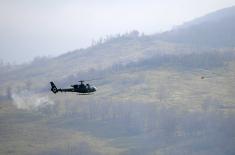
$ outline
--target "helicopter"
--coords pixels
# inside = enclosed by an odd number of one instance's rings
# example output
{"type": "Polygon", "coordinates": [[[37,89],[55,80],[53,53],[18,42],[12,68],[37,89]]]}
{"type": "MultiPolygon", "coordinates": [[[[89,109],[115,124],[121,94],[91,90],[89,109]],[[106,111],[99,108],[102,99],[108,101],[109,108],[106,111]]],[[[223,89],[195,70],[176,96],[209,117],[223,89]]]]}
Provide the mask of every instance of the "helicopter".
{"type": "Polygon", "coordinates": [[[77,95],[89,95],[94,93],[92,92],[94,92],[98,89],[95,87],[90,85],[89,83],[85,84],[83,83],[86,81],[82,80],[77,82],[80,82],[80,84],[71,85],[72,88],[63,88],[65,89],[60,88],[58,89],[54,83],[55,82],[50,82],[51,87],[51,91],[55,94],[58,92],[75,92],[79,94],[77,95]]]}

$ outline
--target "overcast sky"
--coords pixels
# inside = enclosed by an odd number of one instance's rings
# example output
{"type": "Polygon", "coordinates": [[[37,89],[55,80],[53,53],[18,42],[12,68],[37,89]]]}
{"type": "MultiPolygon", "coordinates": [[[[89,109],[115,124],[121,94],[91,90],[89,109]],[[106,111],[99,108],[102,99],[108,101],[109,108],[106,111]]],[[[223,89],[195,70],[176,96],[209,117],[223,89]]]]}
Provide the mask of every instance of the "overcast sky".
{"type": "Polygon", "coordinates": [[[26,0],[0,0],[0,58],[6,62],[18,63],[30,61],[36,56],[54,56],[77,49],[87,47],[91,44],[92,40],[97,40],[108,35],[127,32],[133,30],[137,30],[146,34],[151,34],[171,29],[172,27],[201,16],[216,10],[235,5],[235,0],[120,0],[116,1],[108,0],[26,0]]]}

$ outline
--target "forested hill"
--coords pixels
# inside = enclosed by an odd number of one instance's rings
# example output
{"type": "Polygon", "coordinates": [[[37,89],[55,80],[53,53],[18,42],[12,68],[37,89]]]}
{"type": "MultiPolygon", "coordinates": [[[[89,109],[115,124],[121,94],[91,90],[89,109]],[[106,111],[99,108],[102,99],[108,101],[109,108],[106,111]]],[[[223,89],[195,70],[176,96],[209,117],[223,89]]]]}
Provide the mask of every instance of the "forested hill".
{"type": "Polygon", "coordinates": [[[167,41],[188,44],[197,46],[218,47],[234,47],[235,45],[235,6],[229,8],[227,8],[214,12],[202,17],[198,18],[183,25],[173,30],[160,34],[155,35],[153,38],[162,40],[167,41]]]}
{"type": "Polygon", "coordinates": [[[235,26],[232,27],[230,23],[234,24],[234,7],[214,13],[191,22],[175,30],[157,35],[141,35],[136,31],[100,40],[88,48],[73,51],[54,58],[37,58],[33,62],[19,66],[9,65],[0,65],[0,154],[23,155],[154,155],[180,155],[184,154],[191,155],[235,155],[235,95],[235,48],[233,47],[235,26]],[[71,85],[87,79],[99,79],[88,82],[97,87],[97,91],[91,95],[78,95],[74,93],[52,93],[49,82],[53,80],[58,88],[67,88],[71,85]]]}
{"type": "MultiPolygon", "coordinates": [[[[235,7],[231,7],[210,14],[185,24],[174,30],[160,34],[147,36],[145,35],[140,35],[138,31],[133,31],[126,34],[113,36],[105,39],[101,39],[91,46],[89,48],[76,50],[54,58],[43,58],[35,59],[32,63],[15,67],[1,67],[1,74],[0,83],[5,83],[10,80],[23,80],[32,78],[32,82],[36,77],[45,82],[49,79],[59,80],[78,73],[97,70],[102,70],[120,65],[127,65],[129,64],[137,66],[148,63],[150,58],[153,65],[160,65],[166,63],[170,60],[172,65],[175,65],[174,59],[181,62],[182,58],[174,58],[178,55],[187,55],[185,58],[190,62],[195,63],[201,56],[205,61],[212,57],[214,62],[209,64],[213,66],[215,61],[221,62],[221,58],[231,58],[230,54],[223,56],[225,55],[218,54],[215,56],[208,55],[207,53],[217,53],[223,51],[227,52],[234,53],[234,48],[230,48],[235,46],[235,7]],[[201,53],[206,53],[207,58],[201,53]],[[193,58],[194,55],[197,58],[193,58]],[[199,56],[194,54],[199,54],[199,56]],[[156,63],[156,61],[161,63],[156,63]]],[[[190,66],[196,66],[193,64],[186,64],[190,66]]]]}

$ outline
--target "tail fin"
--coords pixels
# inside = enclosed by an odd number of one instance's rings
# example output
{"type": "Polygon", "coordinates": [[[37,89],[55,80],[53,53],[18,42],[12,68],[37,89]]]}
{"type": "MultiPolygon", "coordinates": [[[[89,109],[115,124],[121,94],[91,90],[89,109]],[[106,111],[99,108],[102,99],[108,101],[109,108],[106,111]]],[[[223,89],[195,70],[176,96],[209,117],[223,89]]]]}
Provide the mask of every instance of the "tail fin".
{"type": "Polygon", "coordinates": [[[57,93],[58,91],[58,90],[54,83],[52,82],[50,82],[51,86],[51,90],[53,93],[57,93]]]}

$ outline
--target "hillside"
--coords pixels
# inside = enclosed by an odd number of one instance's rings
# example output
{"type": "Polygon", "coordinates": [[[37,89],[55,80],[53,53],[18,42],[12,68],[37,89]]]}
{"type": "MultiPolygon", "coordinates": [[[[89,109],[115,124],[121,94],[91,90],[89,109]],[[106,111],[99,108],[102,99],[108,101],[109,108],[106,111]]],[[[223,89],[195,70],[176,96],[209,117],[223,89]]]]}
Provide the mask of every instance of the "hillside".
{"type": "Polygon", "coordinates": [[[201,47],[203,46],[208,47],[234,47],[235,43],[235,34],[234,30],[235,24],[235,6],[232,7],[220,10],[194,20],[183,25],[173,30],[157,35],[156,34],[153,38],[171,42],[175,42],[179,43],[188,44],[201,47]]]}
{"type": "Polygon", "coordinates": [[[234,22],[229,19],[234,18],[234,7],[216,12],[195,20],[173,31],[151,36],[140,35],[137,31],[122,35],[118,35],[101,41],[86,49],[76,50],[54,58],[37,58],[32,63],[16,66],[1,66],[0,77],[0,154],[23,155],[114,155],[180,155],[185,154],[198,155],[235,155],[234,143],[235,113],[235,49],[230,45],[235,40],[226,40],[234,31],[235,27],[229,27],[225,21],[234,22]],[[54,80],[58,87],[68,87],[82,79],[97,79],[89,82],[98,88],[96,94],[80,96],[70,93],[63,93],[53,94],[50,90],[49,82],[54,80]],[[220,32],[223,36],[210,40],[212,32],[217,36],[220,32]],[[216,27],[208,27],[216,22],[220,24],[216,27]],[[226,32],[222,32],[221,27],[226,27],[226,32]],[[198,35],[189,35],[189,31],[198,35]],[[204,42],[193,42],[199,39],[204,42]],[[183,41],[181,36],[187,36],[183,41]],[[206,24],[208,30],[204,29],[206,24]]]}
{"type": "Polygon", "coordinates": [[[231,7],[207,15],[187,23],[171,31],[160,34],[147,36],[140,36],[138,32],[134,31],[123,35],[119,35],[106,39],[101,40],[94,45],[86,49],[82,49],[73,51],[54,58],[42,58],[36,59],[31,63],[11,68],[13,69],[2,69],[1,74],[0,83],[18,79],[24,80],[25,78],[38,77],[46,82],[48,78],[56,80],[62,79],[72,75],[93,70],[103,70],[120,64],[123,65],[145,60],[164,55],[178,55],[194,53],[205,53],[219,51],[223,48],[222,51],[232,51],[235,44],[234,32],[235,24],[235,7],[231,7]]]}
{"type": "Polygon", "coordinates": [[[48,90],[42,93],[35,92],[34,88],[22,88],[13,94],[12,101],[5,100],[1,100],[0,121],[1,132],[0,133],[2,139],[0,149],[2,154],[62,154],[68,154],[71,152],[78,154],[82,152],[90,155],[105,154],[114,155],[118,154],[122,155],[147,154],[181,154],[183,149],[187,154],[195,153],[210,154],[234,154],[234,130],[234,89],[235,85],[234,80],[235,74],[234,70],[235,62],[234,62],[225,67],[219,67],[208,70],[195,69],[186,71],[182,70],[177,70],[171,67],[165,67],[146,69],[137,68],[134,70],[122,71],[117,74],[110,75],[106,75],[104,80],[94,82],[98,88],[97,94],[89,96],[79,96],[75,94],[53,94],[48,90]],[[205,76],[205,79],[201,80],[201,76],[205,76]],[[42,102],[38,106],[38,100],[42,102]],[[43,98],[48,97],[46,101],[43,98]]]}

